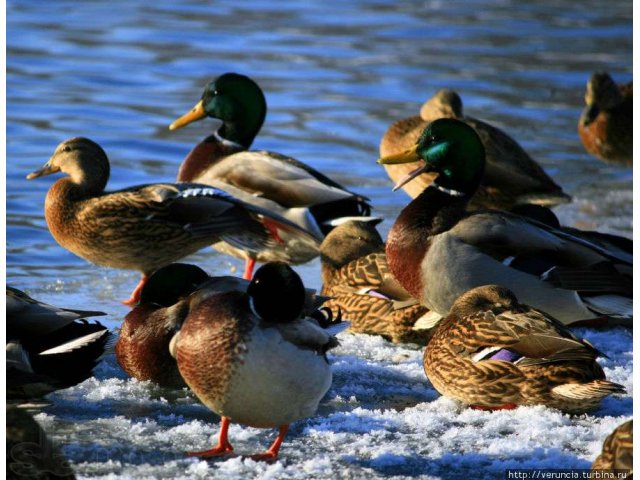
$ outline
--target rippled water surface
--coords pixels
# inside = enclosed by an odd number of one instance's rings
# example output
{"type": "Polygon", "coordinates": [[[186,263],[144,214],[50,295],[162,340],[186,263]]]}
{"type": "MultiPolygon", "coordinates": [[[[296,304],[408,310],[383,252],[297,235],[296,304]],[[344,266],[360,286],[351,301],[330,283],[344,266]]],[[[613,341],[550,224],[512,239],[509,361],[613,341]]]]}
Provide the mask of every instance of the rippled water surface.
{"type": "MultiPolygon", "coordinates": [[[[224,72],[234,71],[252,76],[264,89],[269,107],[266,123],[252,147],[281,152],[302,160],[371,199],[378,214],[388,218],[380,227],[385,235],[407,198],[401,191],[392,195],[390,182],[376,160],[380,138],[391,121],[417,113],[420,104],[440,88],[450,87],[460,92],[467,113],[506,129],[575,200],[556,210],[563,223],[631,236],[632,171],[604,164],[584,152],[576,130],[587,79],[596,70],[608,70],[618,82],[632,79],[632,1],[434,1],[412,2],[372,1],[331,2],[313,1],[153,1],[38,2],[8,0],[7,5],[7,278],[12,284],[47,302],[107,311],[106,323],[116,329],[127,310],[116,301],[125,298],[137,281],[137,273],[94,267],[58,246],[49,234],[43,216],[43,200],[52,178],[25,181],[25,175],[44,164],[60,141],[80,134],[101,143],[113,164],[109,189],[174,179],[180,162],[194,144],[218,126],[212,118],[171,133],[166,127],[198,100],[205,82],[224,72]]],[[[159,416],[173,428],[183,422],[212,421],[212,416],[190,396],[173,424],[171,403],[149,386],[126,380],[111,356],[98,373],[99,380],[51,397],[53,404],[41,413],[81,475],[174,476],[223,475],[270,475],[269,471],[223,463],[201,467],[189,460],[173,460],[173,470],[160,469],[167,456],[139,453],[135,438],[127,454],[116,450],[111,458],[90,457],[97,447],[91,431],[99,431],[105,445],[152,417],[163,431],[159,416]],[[106,424],[95,424],[106,395],[106,424]],[[141,404],[138,416],[126,401],[131,396],[141,404]]],[[[419,370],[419,352],[383,345],[391,357],[371,359],[381,365],[401,354],[411,359],[420,402],[438,397],[419,370]]],[[[215,275],[241,267],[241,261],[203,250],[191,259],[215,275]]],[[[342,472],[372,476],[392,477],[392,470],[341,457],[342,472]]],[[[567,454],[573,465],[582,466],[604,434],[604,427],[591,435],[589,444],[567,454]]],[[[318,260],[298,268],[308,286],[320,287],[318,260]]],[[[326,415],[345,381],[340,374],[324,405],[326,415]]],[[[311,454],[316,478],[332,470],[311,454]]],[[[281,466],[274,478],[297,475],[305,469],[281,466]]],[[[427,475],[421,464],[397,472],[403,476],[427,475]]],[[[630,414],[630,402],[607,413],[616,417],[630,414]]],[[[611,336],[631,349],[630,337],[620,332],[611,336]]],[[[311,448],[301,440],[309,432],[298,429],[298,449],[311,448]]],[[[341,352],[357,361],[358,344],[341,352]]],[[[208,424],[198,443],[216,428],[208,424]]],[[[537,453],[541,464],[554,457],[537,453]]],[[[445,479],[449,471],[435,471],[445,479]]]]}

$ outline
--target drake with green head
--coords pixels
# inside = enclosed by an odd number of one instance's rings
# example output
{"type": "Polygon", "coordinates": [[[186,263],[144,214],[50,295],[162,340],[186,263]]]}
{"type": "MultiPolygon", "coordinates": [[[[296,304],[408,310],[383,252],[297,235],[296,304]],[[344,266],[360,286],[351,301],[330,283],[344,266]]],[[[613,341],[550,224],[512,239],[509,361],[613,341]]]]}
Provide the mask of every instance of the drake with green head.
{"type": "Polygon", "coordinates": [[[427,307],[442,315],[447,314],[456,297],[472,288],[489,284],[507,285],[523,303],[544,311],[566,324],[605,318],[610,322],[630,323],[632,314],[632,256],[620,249],[610,250],[599,244],[531,219],[505,212],[491,210],[468,212],[465,208],[482,178],[485,163],[484,148],[476,132],[463,122],[453,119],[440,119],[431,123],[424,131],[415,146],[405,152],[380,159],[379,164],[395,164],[423,160],[423,164],[400,180],[395,189],[426,171],[435,171],[439,176],[401,212],[389,234],[386,247],[387,259],[392,272],[404,287],[427,307]]]}
{"type": "MultiPolygon", "coordinates": [[[[420,114],[396,121],[387,130],[383,136],[380,145],[380,155],[384,157],[403,151],[415,144],[423,130],[431,122],[441,118],[452,118],[462,121],[474,129],[482,141],[486,155],[486,169],[484,177],[469,203],[469,209],[488,208],[509,209],[516,205],[531,204],[550,206],[568,202],[572,199],[551,178],[533,158],[510,136],[500,129],[488,123],[464,114],[462,98],[452,89],[441,89],[423,104],[420,110],[420,114]]],[[[406,193],[414,199],[435,179],[435,172],[423,172],[413,181],[402,186],[406,193]]],[[[385,165],[385,170],[395,183],[409,171],[417,167],[417,163],[385,165]]]]}
{"type": "Polygon", "coordinates": [[[367,198],[348,190],[321,173],[297,160],[274,152],[249,150],[264,121],[267,109],[265,97],[259,86],[249,77],[234,73],[226,73],[207,84],[200,100],[192,110],[171,124],[170,129],[174,130],[208,116],[222,121],[222,125],[211,135],[195,146],[182,163],[177,177],[178,181],[199,182],[222,188],[245,201],[273,211],[292,221],[316,238],[316,243],[301,242],[295,235],[282,236],[282,242],[254,254],[224,242],[219,242],[213,245],[217,250],[247,260],[245,278],[250,278],[255,261],[284,261],[291,264],[304,263],[317,256],[320,242],[334,226],[351,217],[368,219],[371,208],[367,198]]]}
{"type": "Polygon", "coordinates": [[[189,456],[208,457],[230,454],[234,450],[228,439],[228,429],[231,421],[259,428],[279,428],[279,434],[267,452],[251,456],[255,460],[275,461],[290,423],[314,414],[321,399],[330,387],[332,380],[331,368],[325,354],[339,343],[333,334],[346,327],[346,322],[312,314],[314,318],[308,318],[304,286],[299,276],[286,263],[267,263],[259,268],[245,291],[216,291],[191,308],[180,330],[171,342],[171,351],[176,359],[180,373],[189,387],[206,406],[221,416],[221,427],[218,445],[205,451],[189,452],[189,456]]]}

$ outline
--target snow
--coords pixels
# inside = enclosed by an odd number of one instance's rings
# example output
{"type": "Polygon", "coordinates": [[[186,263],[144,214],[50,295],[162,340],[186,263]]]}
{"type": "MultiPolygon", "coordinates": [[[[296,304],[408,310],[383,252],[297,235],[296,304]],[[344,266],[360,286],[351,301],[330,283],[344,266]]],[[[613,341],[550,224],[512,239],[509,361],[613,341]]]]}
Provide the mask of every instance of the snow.
{"type": "MultiPolygon", "coordinates": [[[[422,348],[410,345],[393,345],[382,338],[341,332],[341,344],[330,356],[334,372],[334,384],[321,403],[317,415],[293,424],[284,442],[279,459],[272,465],[241,457],[267,449],[278,432],[232,424],[228,436],[235,449],[233,456],[206,460],[186,457],[184,451],[207,449],[217,442],[219,418],[205,407],[187,389],[171,390],[124,377],[111,354],[97,369],[97,377],[48,397],[52,404],[36,416],[51,438],[61,444],[79,478],[115,479],[130,478],[321,479],[350,478],[421,479],[494,478],[503,476],[507,468],[588,468],[599,452],[604,438],[632,414],[632,395],[609,397],[596,412],[573,417],[543,406],[522,407],[509,411],[486,412],[469,409],[455,401],[440,396],[429,384],[422,367],[422,348]]],[[[608,377],[632,391],[632,333],[619,327],[605,332],[579,328],[578,332],[610,356],[600,361],[608,377]]]]}

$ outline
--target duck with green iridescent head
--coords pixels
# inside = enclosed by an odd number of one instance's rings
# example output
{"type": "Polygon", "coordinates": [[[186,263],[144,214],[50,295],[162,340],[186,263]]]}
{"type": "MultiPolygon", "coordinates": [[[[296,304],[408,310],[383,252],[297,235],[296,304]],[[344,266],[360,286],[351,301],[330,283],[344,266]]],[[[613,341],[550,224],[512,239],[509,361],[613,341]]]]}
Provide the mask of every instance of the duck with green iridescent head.
{"type": "Polygon", "coordinates": [[[402,211],[389,233],[386,246],[387,259],[392,272],[405,289],[429,308],[442,315],[446,315],[457,297],[470,289],[487,284],[503,285],[511,289],[521,302],[543,311],[566,324],[581,322],[630,324],[632,316],[632,255],[619,249],[608,249],[576,234],[547,225],[530,218],[496,210],[466,211],[467,204],[481,181],[485,165],[484,147],[475,131],[463,122],[453,119],[439,119],[427,126],[414,147],[402,153],[385,157],[378,161],[383,164],[397,164],[422,160],[423,164],[400,180],[395,190],[425,171],[434,171],[438,174],[435,180],[402,211]]]}
{"type": "MultiPolygon", "coordinates": [[[[454,118],[462,121],[473,128],[479,136],[485,149],[486,161],[485,176],[468,204],[470,209],[488,208],[509,209],[517,205],[535,204],[550,207],[571,201],[571,197],[564,192],[532,157],[521,147],[519,143],[505,132],[489,123],[467,115],[463,111],[463,102],[458,93],[450,89],[441,89],[423,104],[418,115],[414,115],[394,122],[383,135],[380,145],[380,153],[382,157],[401,152],[412,146],[429,123],[440,118],[454,118]]],[[[431,172],[424,172],[413,181],[404,185],[403,190],[414,199],[434,180],[435,174],[431,172]]],[[[413,163],[385,165],[385,169],[392,181],[396,182],[409,171],[417,167],[413,163]]]]}
{"type": "Polygon", "coordinates": [[[361,220],[369,218],[371,208],[367,198],[351,191],[309,166],[295,159],[274,152],[249,150],[265,119],[267,108],[265,97],[259,85],[247,76],[234,73],[226,73],[207,84],[200,100],[192,110],[171,124],[171,131],[208,116],[222,121],[221,126],[192,149],[181,165],[177,179],[183,181],[203,183],[222,188],[246,202],[274,211],[295,223],[317,239],[315,245],[302,241],[294,235],[282,236],[282,242],[264,249],[256,254],[250,253],[224,242],[219,242],[213,245],[217,250],[246,260],[245,279],[250,277],[255,261],[282,261],[292,264],[304,263],[318,256],[320,242],[330,230],[347,219],[357,218],[361,220]]]}

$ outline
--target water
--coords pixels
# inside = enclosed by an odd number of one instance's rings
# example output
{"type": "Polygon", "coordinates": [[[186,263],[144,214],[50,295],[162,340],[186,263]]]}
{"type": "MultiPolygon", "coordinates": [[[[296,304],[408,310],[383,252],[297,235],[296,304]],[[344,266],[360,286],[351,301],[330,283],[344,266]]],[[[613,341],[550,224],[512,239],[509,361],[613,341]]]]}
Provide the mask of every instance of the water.
{"type": "MultiPolygon", "coordinates": [[[[270,111],[253,148],[284,152],[317,168],[345,185],[371,198],[377,213],[389,219],[380,226],[385,235],[407,198],[401,191],[392,195],[390,182],[375,161],[381,136],[391,121],[415,114],[422,102],[443,86],[460,92],[467,114],[489,121],[511,133],[575,200],[556,211],[565,224],[631,236],[632,184],[630,170],[607,165],[585,154],[576,132],[586,81],[594,70],[608,70],[617,81],[629,81],[632,69],[632,1],[436,1],[414,2],[359,1],[345,2],[189,1],[31,2],[7,1],[7,281],[40,299],[60,305],[105,310],[109,326],[116,329],[127,310],[116,301],[126,297],[137,281],[137,273],[94,267],[58,246],[49,234],[41,210],[51,178],[26,182],[25,175],[44,164],[60,141],[81,134],[102,144],[113,163],[109,189],[174,179],[183,155],[218,124],[209,119],[172,133],[167,125],[197,102],[206,81],[231,70],[254,77],[265,91],[270,111]]],[[[294,477],[349,471],[354,475],[390,477],[399,459],[384,450],[384,438],[370,438],[381,458],[367,449],[366,461],[333,445],[332,455],[313,431],[323,418],[301,423],[283,452],[309,449],[269,468],[243,464],[238,459],[201,465],[181,458],[179,424],[191,426],[191,447],[205,447],[204,435],[213,435],[215,418],[184,392],[175,400],[149,386],[126,380],[111,356],[98,372],[98,380],[50,397],[53,403],[41,416],[81,476],[173,476],[222,475],[294,477]],[[155,436],[175,436],[159,443],[124,434],[148,425],[155,436]],[[126,452],[110,446],[125,437],[126,452]]],[[[341,375],[355,374],[368,364],[397,366],[393,355],[408,355],[412,382],[418,383],[415,403],[437,398],[419,369],[419,351],[373,343],[390,355],[363,361],[357,357],[360,340],[352,340],[336,355],[353,355],[351,367],[336,373],[336,384],[323,403],[323,414],[331,417],[333,404],[350,411],[359,406],[370,413],[395,390],[356,395],[353,403],[335,400],[349,392],[341,375]]],[[[588,416],[588,434],[573,447],[558,446],[563,462],[582,467],[594,455],[607,427],[631,413],[629,398],[609,404],[614,420],[588,416]]],[[[434,452],[415,450],[425,460],[397,470],[398,475],[454,476],[455,469],[434,452]]],[[[600,340],[624,347],[609,365],[626,385],[631,383],[630,335],[617,330],[600,340]]],[[[241,268],[241,261],[203,250],[189,259],[215,275],[241,268]]],[[[451,465],[486,465],[497,458],[511,466],[529,448],[517,453],[478,452],[451,465]]],[[[268,444],[272,432],[238,428],[241,444],[255,437],[252,449],[268,444]]],[[[307,284],[319,288],[319,263],[315,261],[298,268],[307,284]]],[[[557,460],[553,445],[534,455],[536,467],[557,460]]],[[[388,380],[403,396],[407,376],[388,380]]],[[[455,416],[444,428],[466,421],[455,416]]],[[[392,436],[404,429],[388,424],[392,436]]]]}

